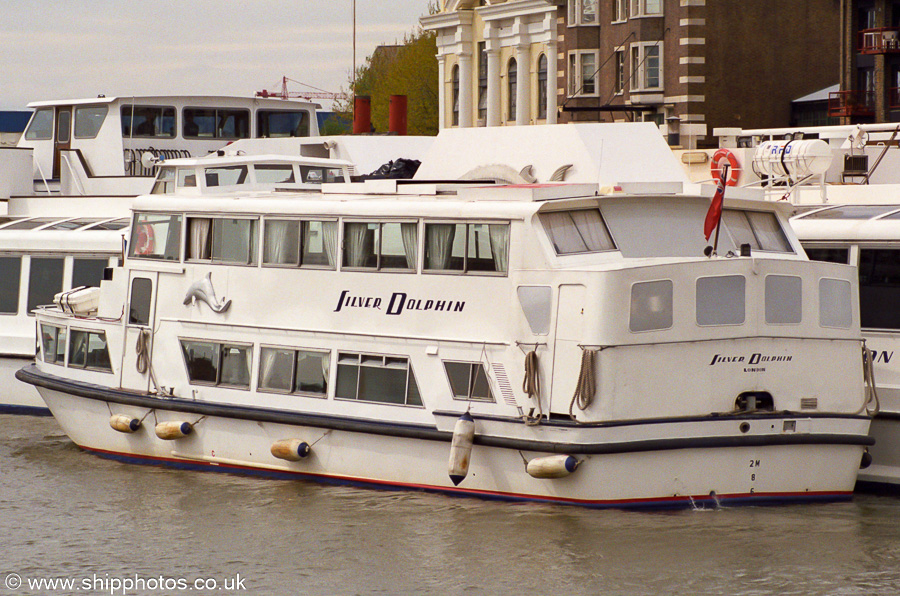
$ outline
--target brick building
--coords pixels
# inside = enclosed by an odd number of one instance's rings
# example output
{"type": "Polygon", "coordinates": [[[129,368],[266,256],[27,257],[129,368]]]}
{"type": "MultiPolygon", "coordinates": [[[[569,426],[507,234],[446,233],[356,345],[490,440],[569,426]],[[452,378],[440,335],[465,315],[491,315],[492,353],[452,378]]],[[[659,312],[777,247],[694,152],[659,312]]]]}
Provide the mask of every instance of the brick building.
{"type": "Polygon", "coordinates": [[[849,0],[755,0],[751,3],[720,0],[517,0],[506,1],[446,0],[437,14],[422,19],[423,27],[436,31],[441,77],[441,127],[589,121],[648,120],[659,123],[671,144],[690,147],[715,145],[712,130],[718,127],[772,127],[789,125],[792,100],[835,84],[840,76],[840,2],[849,0]]]}

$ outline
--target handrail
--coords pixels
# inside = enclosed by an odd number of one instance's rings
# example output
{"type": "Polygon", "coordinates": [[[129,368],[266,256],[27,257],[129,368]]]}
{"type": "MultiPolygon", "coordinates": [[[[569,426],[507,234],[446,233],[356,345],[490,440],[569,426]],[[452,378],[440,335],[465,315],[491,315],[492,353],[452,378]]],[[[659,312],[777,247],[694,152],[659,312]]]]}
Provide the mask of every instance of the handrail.
{"type": "Polygon", "coordinates": [[[86,193],[80,179],[72,165],[70,161],[67,153],[60,151],[60,158],[64,160],[67,167],[72,177],[76,184],[81,195],[84,196],[86,193]]]}
{"type": "Polygon", "coordinates": [[[43,181],[48,195],[52,194],[48,183],[40,165],[39,161],[35,160],[34,163],[37,168],[42,181],[43,181]]]}

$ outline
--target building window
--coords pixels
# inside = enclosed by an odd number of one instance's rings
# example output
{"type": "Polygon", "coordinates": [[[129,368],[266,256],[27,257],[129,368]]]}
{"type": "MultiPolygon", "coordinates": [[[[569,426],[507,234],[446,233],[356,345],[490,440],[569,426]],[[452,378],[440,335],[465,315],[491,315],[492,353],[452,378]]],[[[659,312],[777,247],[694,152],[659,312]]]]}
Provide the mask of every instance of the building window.
{"type": "Polygon", "coordinates": [[[452,125],[457,126],[459,125],[459,110],[460,88],[459,65],[454,65],[451,72],[452,104],[452,125]]]}
{"type": "Polygon", "coordinates": [[[612,22],[623,22],[627,20],[628,16],[628,0],[613,0],[613,11],[612,22]]]}
{"type": "Polygon", "coordinates": [[[633,91],[640,90],[656,90],[662,88],[662,75],[661,46],[657,41],[646,44],[632,44],[632,76],[631,87],[633,91]]]}
{"type": "Polygon", "coordinates": [[[569,26],[580,25],[594,25],[598,24],[597,11],[597,0],[568,0],[568,22],[569,26]]]}
{"type": "Polygon", "coordinates": [[[508,69],[508,121],[515,121],[517,105],[516,101],[517,89],[517,63],[514,58],[509,60],[508,69]]]}
{"type": "Polygon", "coordinates": [[[663,9],[662,0],[631,0],[630,15],[632,17],[649,16],[659,16],[663,14],[663,9]]]}
{"type": "Polygon", "coordinates": [[[541,54],[538,61],[538,73],[537,77],[538,89],[538,110],[537,119],[547,119],[548,88],[548,62],[545,54],[541,54]]]}
{"type": "Polygon", "coordinates": [[[596,81],[598,52],[594,51],[587,51],[585,52],[574,52],[569,55],[569,96],[598,96],[596,81]]]}
{"type": "Polygon", "coordinates": [[[624,92],[626,74],[625,76],[625,53],[622,49],[615,52],[615,66],[616,70],[615,87],[615,91],[618,95],[624,92]]]}
{"type": "Polygon", "coordinates": [[[485,42],[479,42],[478,65],[478,120],[486,121],[487,109],[487,89],[488,85],[487,72],[487,54],[485,42]]]}
{"type": "Polygon", "coordinates": [[[412,369],[407,358],[402,357],[349,353],[338,353],[335,398],[392,404],[422,406],[422,399],[412,369]]]}

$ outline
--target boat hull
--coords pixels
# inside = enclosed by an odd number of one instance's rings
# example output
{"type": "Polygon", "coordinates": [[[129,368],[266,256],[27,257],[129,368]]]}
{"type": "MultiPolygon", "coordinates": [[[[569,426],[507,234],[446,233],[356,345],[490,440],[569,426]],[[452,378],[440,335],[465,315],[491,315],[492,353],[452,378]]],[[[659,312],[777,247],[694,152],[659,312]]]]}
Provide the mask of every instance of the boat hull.
{"type": "Polygon", "coordinates": [[[29,357],[1,356],[0,361],[0,413],[7,414],[13,414],[43,416],[50,416],[51,413],[38,392],[33,388],[16,380],[15,375],[17,371],[34,359],[33,356],[29,357]]]}
{"type": "Polygon", "coordinates": [[[455,487],[446,472],[452,433],[428,427],[377,425],[373,422],[308,417],[306,424],[292,423],[290,413],[170,399],[112,391],[102,400],[103,388],[83,385],[68,391],[59,378],[50,381],[23,370],[22,380],[42,383],[38,389],[68,436],[81,447],[103,456],[138,463],[157,463],[176,467],[288,477],[385,488],[421,490],[505,500],[528,500],[597,507],[686,507],[704,504],[742,504],[850,499],[860,459],[867,443],[867,417],[797,417],[772,416],[751,421],[727,417],[591,427],[541,425],[533,428],[528,439],[503,437],[500,428],[522,422],[476,419],[476,436],[467,477],[455,487]],[[576,471],[563,478],[533,478],[525,472],[525,461],[553,453],[569,453],[581,461],[576,471]],[[295,462],[278,459],[269,451],[273,443],[283,439],[301,439],[312,446],[310,456],[295,462]],[[154,432],[155,424],[182,421],[194,424],[191,434],[174,440],[161,440],[154,432]],[[109,426],[111,413],[143,419],[142,427],[133,433],[120,433],[109,426]],[[800,432],[782,433],[788,419],[800,432]]]}
{"type": "Polygon", "coordinates": [[[900,434],[900,412],[892,411],[882,411],[872,420],[870,434],[876,443],[869,449],[872,456],[872,463],[868,468],[861,470],[858,479],[861,485],[865,488],[900,490],[900,434]]]}

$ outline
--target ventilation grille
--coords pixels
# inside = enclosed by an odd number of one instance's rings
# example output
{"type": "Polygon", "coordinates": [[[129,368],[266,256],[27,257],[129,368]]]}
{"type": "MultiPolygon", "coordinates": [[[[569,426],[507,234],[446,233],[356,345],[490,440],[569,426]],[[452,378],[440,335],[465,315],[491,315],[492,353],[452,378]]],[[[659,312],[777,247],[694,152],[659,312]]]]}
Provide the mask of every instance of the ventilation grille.
{"type": "Polygon", "coordinates": [[[504,401],[509,405],[516,407],[518,407],[513,390],[504,367],[502,363],[492,363],[492,368],[504,401]]]}
{"type": "Polygon", "coordinates": [[[818,402],[817,398],[801,398],[801,409],[806,410],[814,410],[818,408],[818,402]]]}

